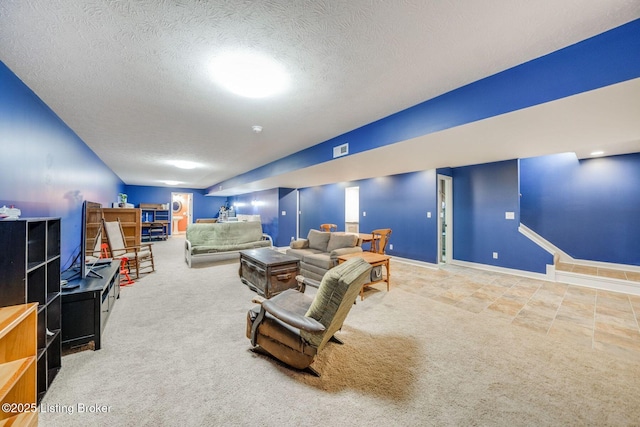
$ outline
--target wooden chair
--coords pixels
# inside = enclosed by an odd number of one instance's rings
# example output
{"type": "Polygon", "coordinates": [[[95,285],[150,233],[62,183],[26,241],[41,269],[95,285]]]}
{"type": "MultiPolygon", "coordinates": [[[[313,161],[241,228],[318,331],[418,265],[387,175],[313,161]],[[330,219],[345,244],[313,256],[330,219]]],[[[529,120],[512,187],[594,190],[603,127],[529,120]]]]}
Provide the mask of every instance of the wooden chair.
{"type": "Polygon", "coordinates": [[[336,224],[330,224],[326,223],[328,224],[321,224],[320,226],[320,230],[326,232],[328,232],[337,231],[338,227],[336,224]]]}
{"type": "Polygon", "coordinates": [[[370,251],[381,254],[385,254],[386,247],[390,237],[392,230],[388,228],[386,229],[377,229],[372,231],[373,239],[371,243],[370,251]]]}
{"type": "Polygon", "coordinates": [[[125,243],[125,237],[119,217],[116,221],[108,221],[102,220],[104,230],[106,234],[110,254],[112,258],[119,259],[127,258],[127,262],[129,271],[135,270],[135,277],[138,279],[142,269],[155,271],[154,261],[151,243],[145,243],[139,246],[127,247],[125,243]]]}

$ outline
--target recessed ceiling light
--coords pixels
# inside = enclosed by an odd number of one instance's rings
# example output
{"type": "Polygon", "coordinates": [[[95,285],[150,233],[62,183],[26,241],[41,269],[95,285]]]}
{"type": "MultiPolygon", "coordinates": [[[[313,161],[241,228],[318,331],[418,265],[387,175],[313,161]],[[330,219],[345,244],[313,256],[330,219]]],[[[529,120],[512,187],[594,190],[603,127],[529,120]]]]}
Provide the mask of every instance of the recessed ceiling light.
{"type": "Polygon", "coordinates": [[[174,186],[180,184],[180,181],[164,180],[166,181],[161,181],[163,182],[167,185],[174,186]]]}
{"type": "Polygon", "coordinates": [[[598,150],[599,151],[594,151],[589,154],[592,156],[602,156],[604,153],[604,151],[598,150]]]}
{"type": "Polygon", "coordinates": [[[213,61],[211,69],[213,74],[214,80],[230,91],[241,96],[253,98],[261,98],[273,95],[282,91],[288,86],[288,76],[283,67],[275,61],[262,55],[245,53],[229,53],[220,56],[213,61]]]}
{"type": "Polygon", "coordinates": [[[256,125],[255,124],[252,128],[253,132],[257,134],[262,132],[263,129],[262,126],[256,125]]]}
{"type": "Polygon", "coordinates": [[[171,161],[167,161],[167,163],[176,167],[183,169],[192,169],[196,168],[201,165],[198,164],[198,163],[190,161],[180,160],[169,160],[171,161]]]}

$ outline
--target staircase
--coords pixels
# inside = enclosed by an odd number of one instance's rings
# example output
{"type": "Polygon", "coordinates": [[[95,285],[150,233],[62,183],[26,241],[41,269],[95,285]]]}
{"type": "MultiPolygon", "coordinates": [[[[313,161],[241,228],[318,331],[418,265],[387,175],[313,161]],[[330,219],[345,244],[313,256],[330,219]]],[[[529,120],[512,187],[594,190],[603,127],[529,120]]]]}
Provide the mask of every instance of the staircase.
{"type": "Polygon", "coordinates": [[[565,253],[524,225],[520,224],[519,231],[538,245],[554,256],[554,265],[546,269],[550,280],[558,282],[636,295],[640,295],[640,267],[631,265],[612,264],[608,263],[575,259],[565,253]]]}

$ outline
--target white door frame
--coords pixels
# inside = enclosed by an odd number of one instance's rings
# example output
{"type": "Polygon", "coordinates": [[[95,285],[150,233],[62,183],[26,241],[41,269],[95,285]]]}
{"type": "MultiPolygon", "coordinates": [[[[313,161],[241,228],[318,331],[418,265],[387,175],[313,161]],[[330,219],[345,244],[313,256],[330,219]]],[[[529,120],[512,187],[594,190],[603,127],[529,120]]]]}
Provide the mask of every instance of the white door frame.
{"type": "Polygon", "coordinates": [[[300,204],[300,190],[296,188],[296,231],[295,240],[299,239],[300,233],[300,219],[301,215],[300,204]]]}
{"type": "Polygon", "coordinates": [[[187,200],[188,207],[187,218],[187,225],[192,224],[193,222],[193,193],[181,192],[171,192],[170,210],[171,216],[171,235],[175,235],[178,234],[178,230],[174,229],[174,222],[173,203],[175,195],[182,195],[186,196],[187,200]]]}
{"type": "Polygon", "coordinates": [[[437,242],[437,262],[449,263],[453,257],[453,181],[451,176],[437,174],[437,222],[438,227],[437,242]],[[445,252],[443,261],[442,242],[443,229],[442,222],[443,209],[441,201],[441,194],[444,192],[445,198],[444,222],[446,226],[445,233],[445,252]]]}

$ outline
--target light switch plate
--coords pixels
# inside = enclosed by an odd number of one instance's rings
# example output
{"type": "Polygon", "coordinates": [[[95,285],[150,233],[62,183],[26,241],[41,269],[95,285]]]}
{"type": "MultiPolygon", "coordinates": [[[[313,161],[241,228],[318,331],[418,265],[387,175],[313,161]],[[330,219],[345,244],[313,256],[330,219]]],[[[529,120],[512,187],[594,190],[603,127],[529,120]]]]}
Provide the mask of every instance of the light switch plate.
{"type": "Polygon", "coordinates": [[[515,213],[513,212],[505,212],[505,219],[511,220],[515,219],[515,213]]]}

